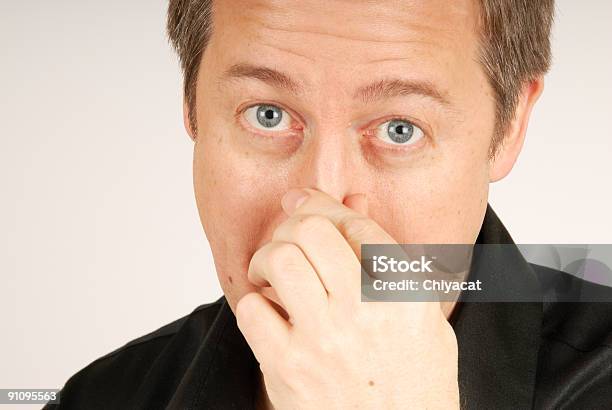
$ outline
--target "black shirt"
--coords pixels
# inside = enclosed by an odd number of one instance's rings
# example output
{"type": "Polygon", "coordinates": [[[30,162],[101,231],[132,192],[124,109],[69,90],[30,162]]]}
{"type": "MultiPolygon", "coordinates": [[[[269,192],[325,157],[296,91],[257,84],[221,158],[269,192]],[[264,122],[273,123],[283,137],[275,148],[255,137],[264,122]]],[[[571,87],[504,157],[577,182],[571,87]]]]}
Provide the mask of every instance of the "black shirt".
{"type": "MultiPolygon", "coordinates": [[[[508,303],[459,303],[450,320],[458,340],[459,352],[459,383],[462,408],[486,409],[501,408],[523,409],[528,408],[546,409],[555,408],[612,409],[612,303],[564,303],[549,301],[544,295],[542,302],[508,303]]],[[[69,379],[61,392],[59,405],[47,405],[45,409],[254,409],[258,377],[258,365],[248,345],[237,327],[235,317],[224,297],[214,302],[200,306],[191,313],[96,360],[69,379]]],[[[510,289],[530,280],[558,272],[518,259],[509,266],[490,258],[485,263],[495,267],[499,274],[499,285],[510,289]]],[[[489,206],[477,242],[489,244],[512,244],[512,238],[489,206]]],[[[597,291],[606,293],[612,302],[612,291],[602,287],[597,291]]],[[[598,286],[583,282],[584,286],[598,286]]]]}

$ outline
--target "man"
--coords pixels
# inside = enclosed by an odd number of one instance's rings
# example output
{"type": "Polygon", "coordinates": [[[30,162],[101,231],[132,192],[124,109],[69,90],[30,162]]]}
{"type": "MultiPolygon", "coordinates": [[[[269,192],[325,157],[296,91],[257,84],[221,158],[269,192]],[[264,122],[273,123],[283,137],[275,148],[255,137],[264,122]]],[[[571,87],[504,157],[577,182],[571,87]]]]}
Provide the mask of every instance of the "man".
{"type": "MultiPolygon", "coordinates": [[[[542,408],[573,407],[608,408],[612,405],[611,304],[511,303],[361,303],[359,251],[362,244],[513,244],[510,237],[487,203],[488,184],[507,176],[516,160],[526,133],[530,113],[541,92],[550,57],[549,35],[553,11],[552,1],[530,2],[515,0],[413,1],[173,0],[169,4],[168,33],[179,54],[185,78],[184,124],[194,143],[194,185],[201,221],[211,246],[224,297],[95,361],[70,379],[62,391],[60,408],[215,408],[542,408]]],[[[489,257],[490,268],[502,269],[498,285],[512,287],[545,272],[519,258],[509,266],[489,257]]]]}

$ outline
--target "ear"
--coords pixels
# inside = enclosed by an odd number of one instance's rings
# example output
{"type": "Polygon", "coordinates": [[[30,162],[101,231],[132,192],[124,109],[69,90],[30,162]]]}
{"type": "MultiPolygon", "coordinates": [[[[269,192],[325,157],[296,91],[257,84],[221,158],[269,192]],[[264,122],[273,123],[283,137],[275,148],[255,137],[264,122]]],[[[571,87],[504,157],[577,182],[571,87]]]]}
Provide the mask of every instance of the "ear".
{"type": "Polygon", "coordinates": [[[541,76],[525,84],[519,97],[513,120],[509,126],[505,135],[494,157],[491,161],[489,168],[489,178],[490,182],[495,182],[500,180],[507,176],[513,167],[523,146],[529,120],[532,109],[542,92],[544,87],[544,81],[543,76],[541,76]]]}
{"type": "Polygon", "coordinates": [[[185,100],[183,104],[183,120],[185,129],[188,134],[192,140],[192,142],[196,140],[194,131],[191,126],[191,123],[189,118],[189,114],[190,110],[189,105],[186,100],[185,100]]]}

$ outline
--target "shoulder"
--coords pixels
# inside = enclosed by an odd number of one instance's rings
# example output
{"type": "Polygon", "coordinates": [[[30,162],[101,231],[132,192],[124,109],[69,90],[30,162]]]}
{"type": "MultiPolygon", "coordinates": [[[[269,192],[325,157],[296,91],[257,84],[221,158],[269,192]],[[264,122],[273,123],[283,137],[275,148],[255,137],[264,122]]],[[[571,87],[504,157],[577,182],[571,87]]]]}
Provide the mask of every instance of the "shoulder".
{"type": "Polygon", "coordinates": [[[156,330],[131,341],[111,352],[97,359],[75,374],[66,382],[60,393],[60,406],[48,405],[47,409],[67,409],[87,407],[91,409],[100,408],[120,408],[134,399],[144,379],[156,371],[156,367],[164,367],[164,371],[171,373],[172,369],[168,367],[168,362],[179,367],[187,365],[212,326],[224,302],[224,297],[214,302],[197,307],[192,313],[163,326],[156,330]]]}
{"type": "Polygon", "coordinates": [[[128,342],[124,345],[109,353],[97,359],[90,366],[99,362],[103,362],[116,356],[129,356],[138,352],[149,350],[155,346],[159,346],[165,343],[179,332],[182,328],[196,326],[204,330],[209,329],[214,321],[225,299],[220,297],[217,301],[201,305],[195,308],[191,313],[163,326],[156,330],[128,342]]]}
{"type": "Polygon", "coordinates": [[[544,288],[544,293],[541,344],[538,363],[537,375],[539,396],[535,402],[544,408],[557,408],[563,406],[590,408],[599,408],[603,403],[612,404],[612,288],[596,284],[557,270],[537,265],[532,265],[544,288]]]}

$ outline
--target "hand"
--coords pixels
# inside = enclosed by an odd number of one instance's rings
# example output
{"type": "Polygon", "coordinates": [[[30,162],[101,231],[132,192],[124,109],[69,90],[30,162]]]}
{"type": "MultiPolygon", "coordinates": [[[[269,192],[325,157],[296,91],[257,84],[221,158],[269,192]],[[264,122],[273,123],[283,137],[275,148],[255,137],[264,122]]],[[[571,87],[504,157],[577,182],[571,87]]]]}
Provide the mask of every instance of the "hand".
{"type": "MultiPolygon", "coordinates": [[[[290,191],[283,199],[283,207],[290,217],[276,228],[271,240],[253,255],[248,272],[248,279],[257,286],[273,288],[290,319],[285,319],[273,306],[271,301],[259,293],[248,293],[237,303],[236,310],[238,325],[259,362],[269,399],[276,409],[417,408],[459,408],[459,394],[457,378],[458,358],[456,336],[437,302],[360,302],[361,270],[359,257],[361,243],[392,244],[396,242],[379,226],[366,216],[342,204],[320,191],[306,189],[290,191]],[[308,196],[298,201],[301,191],[308,196]]],[[[354,201],[353,208],[361,208],[362,213],[367,214],[365,201],[354,201]]]]}

